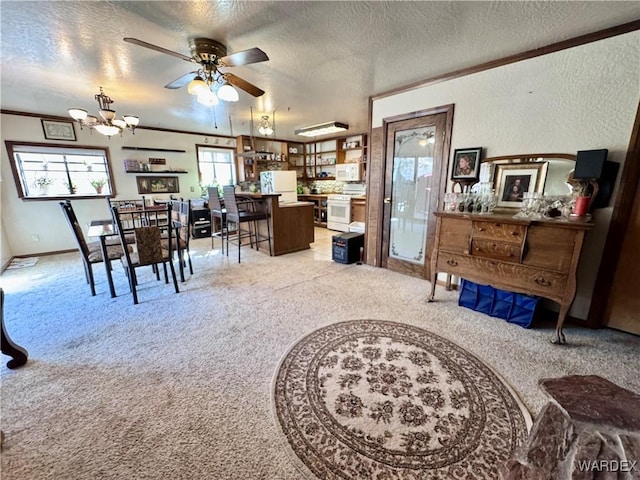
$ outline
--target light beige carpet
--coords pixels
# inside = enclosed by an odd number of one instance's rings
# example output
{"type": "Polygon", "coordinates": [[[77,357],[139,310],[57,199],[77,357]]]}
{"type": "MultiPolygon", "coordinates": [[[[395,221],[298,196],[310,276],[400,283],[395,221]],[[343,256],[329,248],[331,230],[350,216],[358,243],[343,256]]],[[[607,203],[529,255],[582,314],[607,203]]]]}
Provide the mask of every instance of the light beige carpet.
{"type": "Polygon", "coordinates": [[[245,248],[242,264],[210,250],[210,238],[193,241],[194,275],[187,278],[178,295],[148,272],[140,275],[139,305],[133,306],[122,269],[117,265],[114,270],[118,298],[110,299],[102,267],[96,267],[98,296],[91,298],[77,253],[43,257],[29,269],[5,271],[0,277],[5,293],[5,320],[12,339],[29,350],[30,359],[26,366],[12,371],[1,365],[1,427],[5,437],[1,460],[2,480],[83,479],[243,479],[298,480],[303,478],[283,448],[271,411],[271,383],[281,357],[301,338],[316,329],[342,321],[366,318],[399,322],[426,330],[455,342],[494,369],[517,392],[534,415],[547,401],[536,385],[539,378],[577,374],[598,374],[636,392],[640,391],[640,338],[612,331],[567,327],[567,347],[551,346],[552,325],[527,330],[457,306],[457,294],[438,288],[435,303],[426,303],[429,282],[368,266],[344,265],[330,261],[330,232],[319,229],[320,238],[312,250],[273,258],[245,248]]]}

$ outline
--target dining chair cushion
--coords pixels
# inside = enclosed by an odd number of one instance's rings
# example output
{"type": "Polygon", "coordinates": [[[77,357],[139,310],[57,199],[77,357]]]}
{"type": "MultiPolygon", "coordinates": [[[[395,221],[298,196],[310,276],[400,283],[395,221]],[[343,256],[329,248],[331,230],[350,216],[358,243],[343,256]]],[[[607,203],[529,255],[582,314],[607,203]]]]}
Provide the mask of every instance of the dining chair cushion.
{"type": "MultiPolygon", "coordinates": [[[[107,255],[110,260],[116,260],[122,257],[124,254],[123,250],[121,246],[111,246],[107,248],[107,255]]],[[[103,262],[102,253],[100,249],[99,249],[94,251],[90,251],[88,257],[89,262],[94,263],[103,262]]]]}
{"type": "Polygon", "coordinates": [[[161,245],[161,233],[159,228],[155,226],[151,227],[145,227],[135,228],[134,232],[136,240],[137,252],[137,263],[140,265],[146,265],[164,262],[168,257],[168,250],[164,250],[161,245]]]}

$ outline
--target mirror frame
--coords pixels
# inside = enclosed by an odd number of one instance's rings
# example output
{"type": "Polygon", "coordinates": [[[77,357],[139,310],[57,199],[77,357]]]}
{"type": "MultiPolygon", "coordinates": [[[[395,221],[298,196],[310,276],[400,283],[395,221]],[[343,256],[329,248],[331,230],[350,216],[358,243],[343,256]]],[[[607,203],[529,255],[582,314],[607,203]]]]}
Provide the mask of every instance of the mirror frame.
{"type": "MultiPolygon", "coordinates": [[[[501,156],[487,157],[481,160],[481,164],[487,163],[497,165],[524,165],[535,163],[542,163],[539,159],[562,159],[576,162],[576,155],[563,153],[537,153],[535,154],[505,155],[501,156]]],[[[510,207],[502,206],[495,209],[496,213],[512,213],[518,210],[518,207],[510,207]]],[[[496,184],[495,171],[492,171],[492,176],[491,180],[495,189],[499,188],[496,184]]]]}

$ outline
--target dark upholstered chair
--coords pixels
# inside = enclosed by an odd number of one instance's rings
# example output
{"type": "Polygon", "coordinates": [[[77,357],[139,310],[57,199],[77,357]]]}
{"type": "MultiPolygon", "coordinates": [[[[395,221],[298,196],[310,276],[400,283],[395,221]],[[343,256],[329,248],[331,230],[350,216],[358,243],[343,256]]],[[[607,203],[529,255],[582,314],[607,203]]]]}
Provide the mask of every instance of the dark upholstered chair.
{"type": "MultiPolygon", "coordinates": [[[[92,296],[96,295],[94,278],[92,268],[93,264],[104,262],[100,247],[100,243],[97,241],[88,243],[85,238],[81,227],[76,216],[70,201],[68,201],[59,202],[68,224],[73,234],[83,261],[86,281],[90,286],[92,296]]],[[[122,246],[119,241],[118,245],[112,245],[107,247],[108,261],[119,259],[123,256],[124,251],[122,246]]]]}
{"type": "MultiPolygon", "coordinates": [[[[191,201],[177,200],[171,200],[170,203],[172,208],[171,213],[172,227],[176,235],[176,246],[175,250],[179,260],[180,278],[183,283],[185,280],[184,271],[187,261],[190,274],[193,275],[193,268],[190,253],[190,227],[191,201]]],[[[163,239],[163,248],[167,248],[167,239],[163,239]]]]}
{"type": "Polygon", "coordinates": [[[250,201],[238,201],[235,194],[234,186],[230,185],[223,187],[225,207],[226,211],[226,234],[227,257],[229,253],[229,223],[234,223],[236,226],[238,249],[238,264],[241,260],[241,247],[242,233],[241,224],[248,223],[248,234],[243,236],[248,236],[252,245],[255,237],[256,250],[259,250],[259,243],[266,240],[269,244],[269,253],[272,255],[271,238],[268,212],[254,210],[258,202],[250,201]],[[258,233],[257,222],[262,220],[267,220],[267,230],[268,234],[266,239],[260,239],[258,233]],[[240,208],[246,208],[246,211],[240,208]]]}
{"type": "Polygon", "coordinates": [[[157,224],[159,218],[171,219],[171,207],[169,203],[164,210],[155,209],[149,217],[138,212],[130,211],[120,213],[117,207],[112,207],[112,215],[120,237],[122,246],[126,246],[126,230],[123,226],[125,222],[132,222],[135,241],[133,252],[125,250],[122,262],[126,272],[133,298],[134,304],[138,304],[136,268],[147,266],[153,266],[159,280],[158,264],[163,264],[165,283],[168,283],[167,262],[171,271],[175,292],[179,293],[175,269],[173,263],[173,251],[175,240],[174,230],[170,228],[166,229],[167,237],[167,250],[162,247],[162,226],[157,224]],[[135,224],[140,221],[140,225],[135,224]]]}
{"type": "Polygon", "coordinates": [[[221,238],[221,253],[224,253],[224,240],[226,232],[226,211],[219,196],[219,192],[217,187],[208,187],[208,194],[209,195],[208,204],[211,215],[212,237],[212,250],[214,247],[214,240],[217,236],[221,238]],[[215,231],[214,229],[217,223],[220,227],[220,231],[215,231]]]}

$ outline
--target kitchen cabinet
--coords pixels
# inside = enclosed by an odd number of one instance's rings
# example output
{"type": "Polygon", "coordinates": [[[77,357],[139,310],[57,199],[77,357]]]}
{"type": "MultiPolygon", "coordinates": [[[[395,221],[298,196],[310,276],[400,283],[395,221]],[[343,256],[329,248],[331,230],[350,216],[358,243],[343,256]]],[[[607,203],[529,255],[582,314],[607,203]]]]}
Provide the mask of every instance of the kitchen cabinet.
{"type": "Polygon", "coordinates": [[[296,170],[296,178],[300,181],[305,181],[305,145],[302,143],[297,143],[287,142],[287,148],[288,156],[289,170],[296,170]]]}
{"type": "Polygon", "coordinates": [[[435,246],[431,258],[431,285],[430,302],[434,299],[437,273],[448,273],[478,283],[509,291],[544,297],[561,305],[556,326],[555,343],[566,343],[562,328],[566,316],[575,296],[577,283],[576,272],[585,234],[592,227],[592,223],[578,222],[563,222],[551,220],[534,220],[503,215],[488,215],[433,212],[437,218],[435,246]]]}
{"type": "Polygon", "coordinates": [[[338,143],[338,163],[356,163],[360,165],[362,182],[366,180],[367,147],[367,135],[363,134],[340,137],[337,141],[338,143]]]}
{"type": "Polygon", "coordinates": [[[366,198],[361,197],[351,198],[351,222],[361,222],[366,224],[366,198]]]}
{"type": "Polygon", "coordinates": [[[236,143],[237,147],[236,162],[238,181],[243,182],[260,182],[260,172],[268,170],[288,170],[287,153],[287,143],[275,140],[260,138],[252,138],[248,136],[239,136],[236,143]]]}
{"type": "Polygon", "coordinates": [[[305,153],[306,178],[310,180],[331,180],[335,179],[335,165],[337,162],[337,139],[332,139],[319,142],[309,143],[306,144],[305,153]]]}
{"type": "Polygon", "coordinates": [[[360,164],[363,171],[363,179],[366,166],[366,147],[367,137],[364,133],[355,135],[345,136],[305,144],[305,149],[304,162],[296,163],[296,169],[299,164],[305,165],[304,174],[304,178],[308,180],[334,180],[336,176],[335,173],[335,165],[343,163],[356,163],[360,164]]]}
{"type": "Polygon", "coordinates": [[[323,227],[327,227],[327,201],[328,195],[322,194],[312,194],[310,195],[298,195],[298,199],[301,201],[312,202],[314,205],[314,222],[315,226],[323,227]]]}

